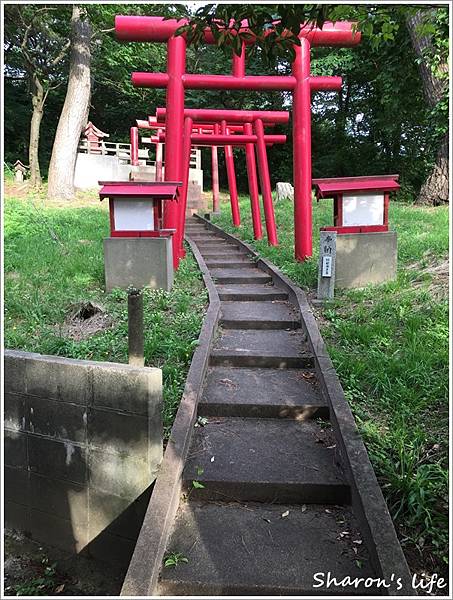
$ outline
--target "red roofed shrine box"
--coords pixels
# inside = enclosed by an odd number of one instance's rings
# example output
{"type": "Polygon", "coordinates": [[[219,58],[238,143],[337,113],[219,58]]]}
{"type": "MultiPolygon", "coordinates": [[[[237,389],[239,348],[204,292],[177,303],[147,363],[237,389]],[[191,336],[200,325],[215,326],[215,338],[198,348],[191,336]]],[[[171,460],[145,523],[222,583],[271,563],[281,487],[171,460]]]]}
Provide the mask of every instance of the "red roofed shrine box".
{"type": "Polygon", "coordinates": [[[335,288],[360,288],[370,284],[378,284],[395,279],[397,270],[397,232],[389,230],[389,209],[390,193],[399,189],[398,175],[379,175],[377,176],[348,177],[313,179],[317,200],[333,198],[333,225],[320,228],[324,231],[336,232],[335,253],[335,288]]]}
{"type": "Polygon", "coordinates": [[[164,289],[169,291],[173,284],[173,263],[172,240],[174,229],[163,229],[163,217],[166,201],[179,201],[179,191],[181,184],[177,182],[121,181],[101,182],[100,199],[109,198],[110,226],[110,237],[104,240],[105,278],[107,291],[117,288],[126,289],[130,286],[138,288],[149,287],[153,289],[164,289]]]}
{"type": "Polygon", "coordinates": [[[179,200],[179,189],[181,184],[177,182],[156,182],[128,181],[126,182],[99,182],[102,187],[99,193],[100,199],[109,198],[110,224],[110,236],[115,237],[167,237],[173,234],[174,230],[164,229],[162,225],[164,202],[171,200],[179,200]]]}
{"type": "Polygon", "coordinates": [[[388,231],[388,213],[390,192],[398,190],[401,186],[397,183],[398,175],[382,175],[374,176],[313,179],[317,199],[334,198],[334,226],[323,227],[322,230],[331,230],[341,234],[351,233],[382,232],[388,231]]]}

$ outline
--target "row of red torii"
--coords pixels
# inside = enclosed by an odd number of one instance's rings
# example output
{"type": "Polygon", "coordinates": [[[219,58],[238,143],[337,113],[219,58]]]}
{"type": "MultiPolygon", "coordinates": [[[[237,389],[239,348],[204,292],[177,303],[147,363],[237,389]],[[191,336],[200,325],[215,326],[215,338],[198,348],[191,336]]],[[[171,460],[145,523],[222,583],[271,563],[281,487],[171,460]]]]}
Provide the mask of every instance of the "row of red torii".
{"type": "MultiPolygon", "coordinates": [[[[236,111],[219,119],[219,114],[210,119],[201,111],[192,112],[184,107],[185,89],[253,90],[258,91],[271,90],[292,91],[292,101],[295,258],[300,261],[312,256],[312,187],[311,164],[311,92],[319,90],[340,90],[342,82],[340,77],[317,77],[310,75],[310,46],[354,46],[360,42],[360,34],[350,22],[324,23],[323,28],[301,25],[299,36],[300,46],[294,45],[295,58],[292,62],[292,76],[245,76],[246,46],[244,42],[240,56],[233,54],[231,75],[186,74],[186,41],[184,36],[175,36],[176,30],[187,21],[143,16],[116,16],[115,30],[118,40],[140,42],[163,42],[167,44],[167,73],[132,72],[132,84],[139,87],[166,88],[166,111],[157,115],[157,120],[164,119],[166,125],[158,135],[159,139],[165,140],[166,155],[173,158],[167,162],[164,176],[166,181],[182,181],[181,201],[167,201],[164,216],[164,228],[176,230],[173,240],[173,252],[175,269],[183,254],[183,244],[186,198],[191,145],[203,144],[225,146],[227,169],[232,200],[233,222],[238,223],[237,195],[232,175],[232,145],[231,138],[240,136],[249,158],[256,143],[261,186],[269,243],[277,244],[266,156],[266,136],[268,143],[283,143],[264,133],[264,124],[278,123],[278,117],[258,111],[236,111]],[[194,122],[213,126],[212,131],[194,132],[194,122]],[[233,129],[236,124],[242,126],[240,135],[233,129]]],[[[209,44],[215,43],[210,28],[204,31],[204,41],[209,44]]],[[[254,44],[256,37],[248,30],[247,45],[254,44]]],[[[247,23],[242,23],[243,31],[247,31],[247,23]]],[[[256,205],[252,199],[252,211],[254,206],[256,219],[256,205]]],[[[250,165],[248,172],[250,185],[250,174],[253,170],[250,165]]]]}
{"type": "MultiPolygon", "coordinates": [[[[286,142],[286,135],[270,135],[264,133],[265,126],[275,126],[275,121],[286,124],[289,120],[289,113],[282,111],[243,111],[200,109],[185,109],[186,124],[192,123],[191,144],[197,146],[210,146],[212,150],[213,212],[217,212],[219,207],[219,187],[217,146],[224,146],[233,225],[240,226],[240,214],[232,147],[245,146],[247,168],[251,205],[252,219],[255,239],[262,239],[262,232],[254,145],[257,147],[258,163],[267,234],[269,244],[274,246],[278,244],[266,147],[275,144],[282,144],[286,142]],[[232,123],[226,120],[234,121],[243,120],[242,124],[232,123]],[[211,119],[220,121],[211,123],[205,122],[211,119]]],[[[156,134],[149,140],[156,145],[156,181],[162,181],[162,144],[165,140],[165,118],[166,110],[157,108],[156,116],[148,117],[148,121],[137,120],[137,127],[131,127],[131,165],[138,165],[138,129],[156,130],[156,134]]],[[[180,211],[185,211],[187,183],[184,179],[180,211]]],[[[183,159],[186,166],[186,154],[183,159]]],[[[190,149],[185,147],[186,152],[190,149]]]]}

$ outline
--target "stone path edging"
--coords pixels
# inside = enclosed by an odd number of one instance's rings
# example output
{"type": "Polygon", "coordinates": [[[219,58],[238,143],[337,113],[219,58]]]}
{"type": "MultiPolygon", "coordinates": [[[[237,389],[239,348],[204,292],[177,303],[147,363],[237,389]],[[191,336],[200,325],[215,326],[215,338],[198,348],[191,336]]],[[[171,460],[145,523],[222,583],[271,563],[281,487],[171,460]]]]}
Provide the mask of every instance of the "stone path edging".
{"type": "Polygon", "coordinates": [[[209,304],[199,336],[199,342],[192,359],[182,397],[151,498],[121,592],[121,596],[150,596],[154,594],[166,547],[179,503],[182,485],[182,474],[197,416],[197,406],[202,389],[213,339],[220,312],[220,302],[218,294],[204,260],[195,244],[186,236],[187,241],[200,269],[209,297],[209,304]]]}

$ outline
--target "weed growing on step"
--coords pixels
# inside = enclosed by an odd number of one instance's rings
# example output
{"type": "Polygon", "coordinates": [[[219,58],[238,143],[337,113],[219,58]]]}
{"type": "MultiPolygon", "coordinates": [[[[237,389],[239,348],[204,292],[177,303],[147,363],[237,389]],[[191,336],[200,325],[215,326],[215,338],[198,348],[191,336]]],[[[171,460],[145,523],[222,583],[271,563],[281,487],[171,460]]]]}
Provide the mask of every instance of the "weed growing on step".
{"type": "MultiPolygon", "coordinates": [[[[415,572],[445,572],[448,553],[448,251],[448,207],[427,208],[391,202],[389,220],[398,233],[398,279],[394,282],[359,290],[336,293],[335,300],[315,309],[321,330],[367,448],[411,568],[415,572]]],[[[293,203],[285,201],[274,203],[280,247],[270,248],[266,240],[254,241],[248,198],[241,198],[242,225],[239,229],[232,226],[228,203],[222,203],[222,214],[213,221],[248,242],[263,256],[269,259],[296,283],[311,294],[316,290],[319,246],[319,227],[332,224],[332,201],[313,202],[314,257],[304,263],[295,263],[293,256],[293,203]]]]}
{"type": "MultiPolygon", "coordinates": [[[[108,213],[100,208],[50,208],[23,200],[6,198],[4,231],[5,307],[5,347],[73,358],[127,363],[127,295],[125,291],[116,290],[108,294],[104,292],[103,253],[102,240],[109,235],[108,213]],[[105,327],[98,328],[93,335],[76,339],[69,334],[68,320],[74,315],[75,308],[88,303],[100,307],[105,317],[105,327]]],[[[195,260],[189,251],[176,274],[174,287],[171,292],[148,290],[144,291],[145,365],[163,368],[164,398],[163,416],[166,438],[169,433],[184,388],[186,376],[197,341],[207,302],[207,295],[195,260]]]]}
{"type": "Polygon", "coordinates": [[[189,561],[188,558],[181,553],[179,552],[172,552],[170,553],[164,557],[164,566],[167,567],[171,567],[176,568],[178,565],[186,563],[186,565],[189,561]]]}

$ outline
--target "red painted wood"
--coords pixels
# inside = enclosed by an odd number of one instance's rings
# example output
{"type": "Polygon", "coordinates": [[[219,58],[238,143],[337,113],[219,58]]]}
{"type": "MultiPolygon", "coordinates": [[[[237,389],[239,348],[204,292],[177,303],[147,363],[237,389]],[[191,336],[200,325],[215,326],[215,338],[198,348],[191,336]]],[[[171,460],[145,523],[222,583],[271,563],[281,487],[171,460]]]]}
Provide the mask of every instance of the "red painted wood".
{"type": "Polygon", "coordinates": [[[363,233],[384,232],[389,230],[388,225],[364,225],[362,226],[330,226],[319,228],[323,231],[335,231],[339,234],[354,233],[363,233]]]}
{"type": "Polygon", "coordinates": [[[108,197],[114,197],[120,199],[127,199],[133,197],[158,197],[164,199],[176,199],[179,192],[180,183],[172,182],[134,182],[98,182],[103,186],[99,193],[101,200],[108,197]]]}
{"type": "MultiPolygon", "coordinates": [[[[154,42],[165,42],[173,36],[178,28],[187,23],[186,19],[177,20],[154,16],[132,16],[116,15],[115,20],[115,31],[117,39],[125,41],[154,42]]],[[[299,38],[306,38],[312,46],[340,46],[344,47],[355,46],[360,42],[361,36],[359,31],[353,31],[353,22],[325,22],[321,28],[301,24],[299,38]]],[[[247,44],[254,44],[257,37],[249,30],[247,21],[242,21],[241,32],[249,33],[247,44]]],[[[211,44],[217,43],[208,27],[204,32],[203,38],[206,43],[211,44]]],[[[272,33],[271,28],[267,34],[272,33]]]]}
{"type": "Polygon", "coordinates": [[[312,182],[316,189],[317,196],[320,198],[332,197],[332,194],[348,192],[368,192],[372,191],[381,192],[398,190],[400,186],[394,178],[396,176],[374,176],[370,177],[350,178],[344,178],[314,179],[312,182]]]}

